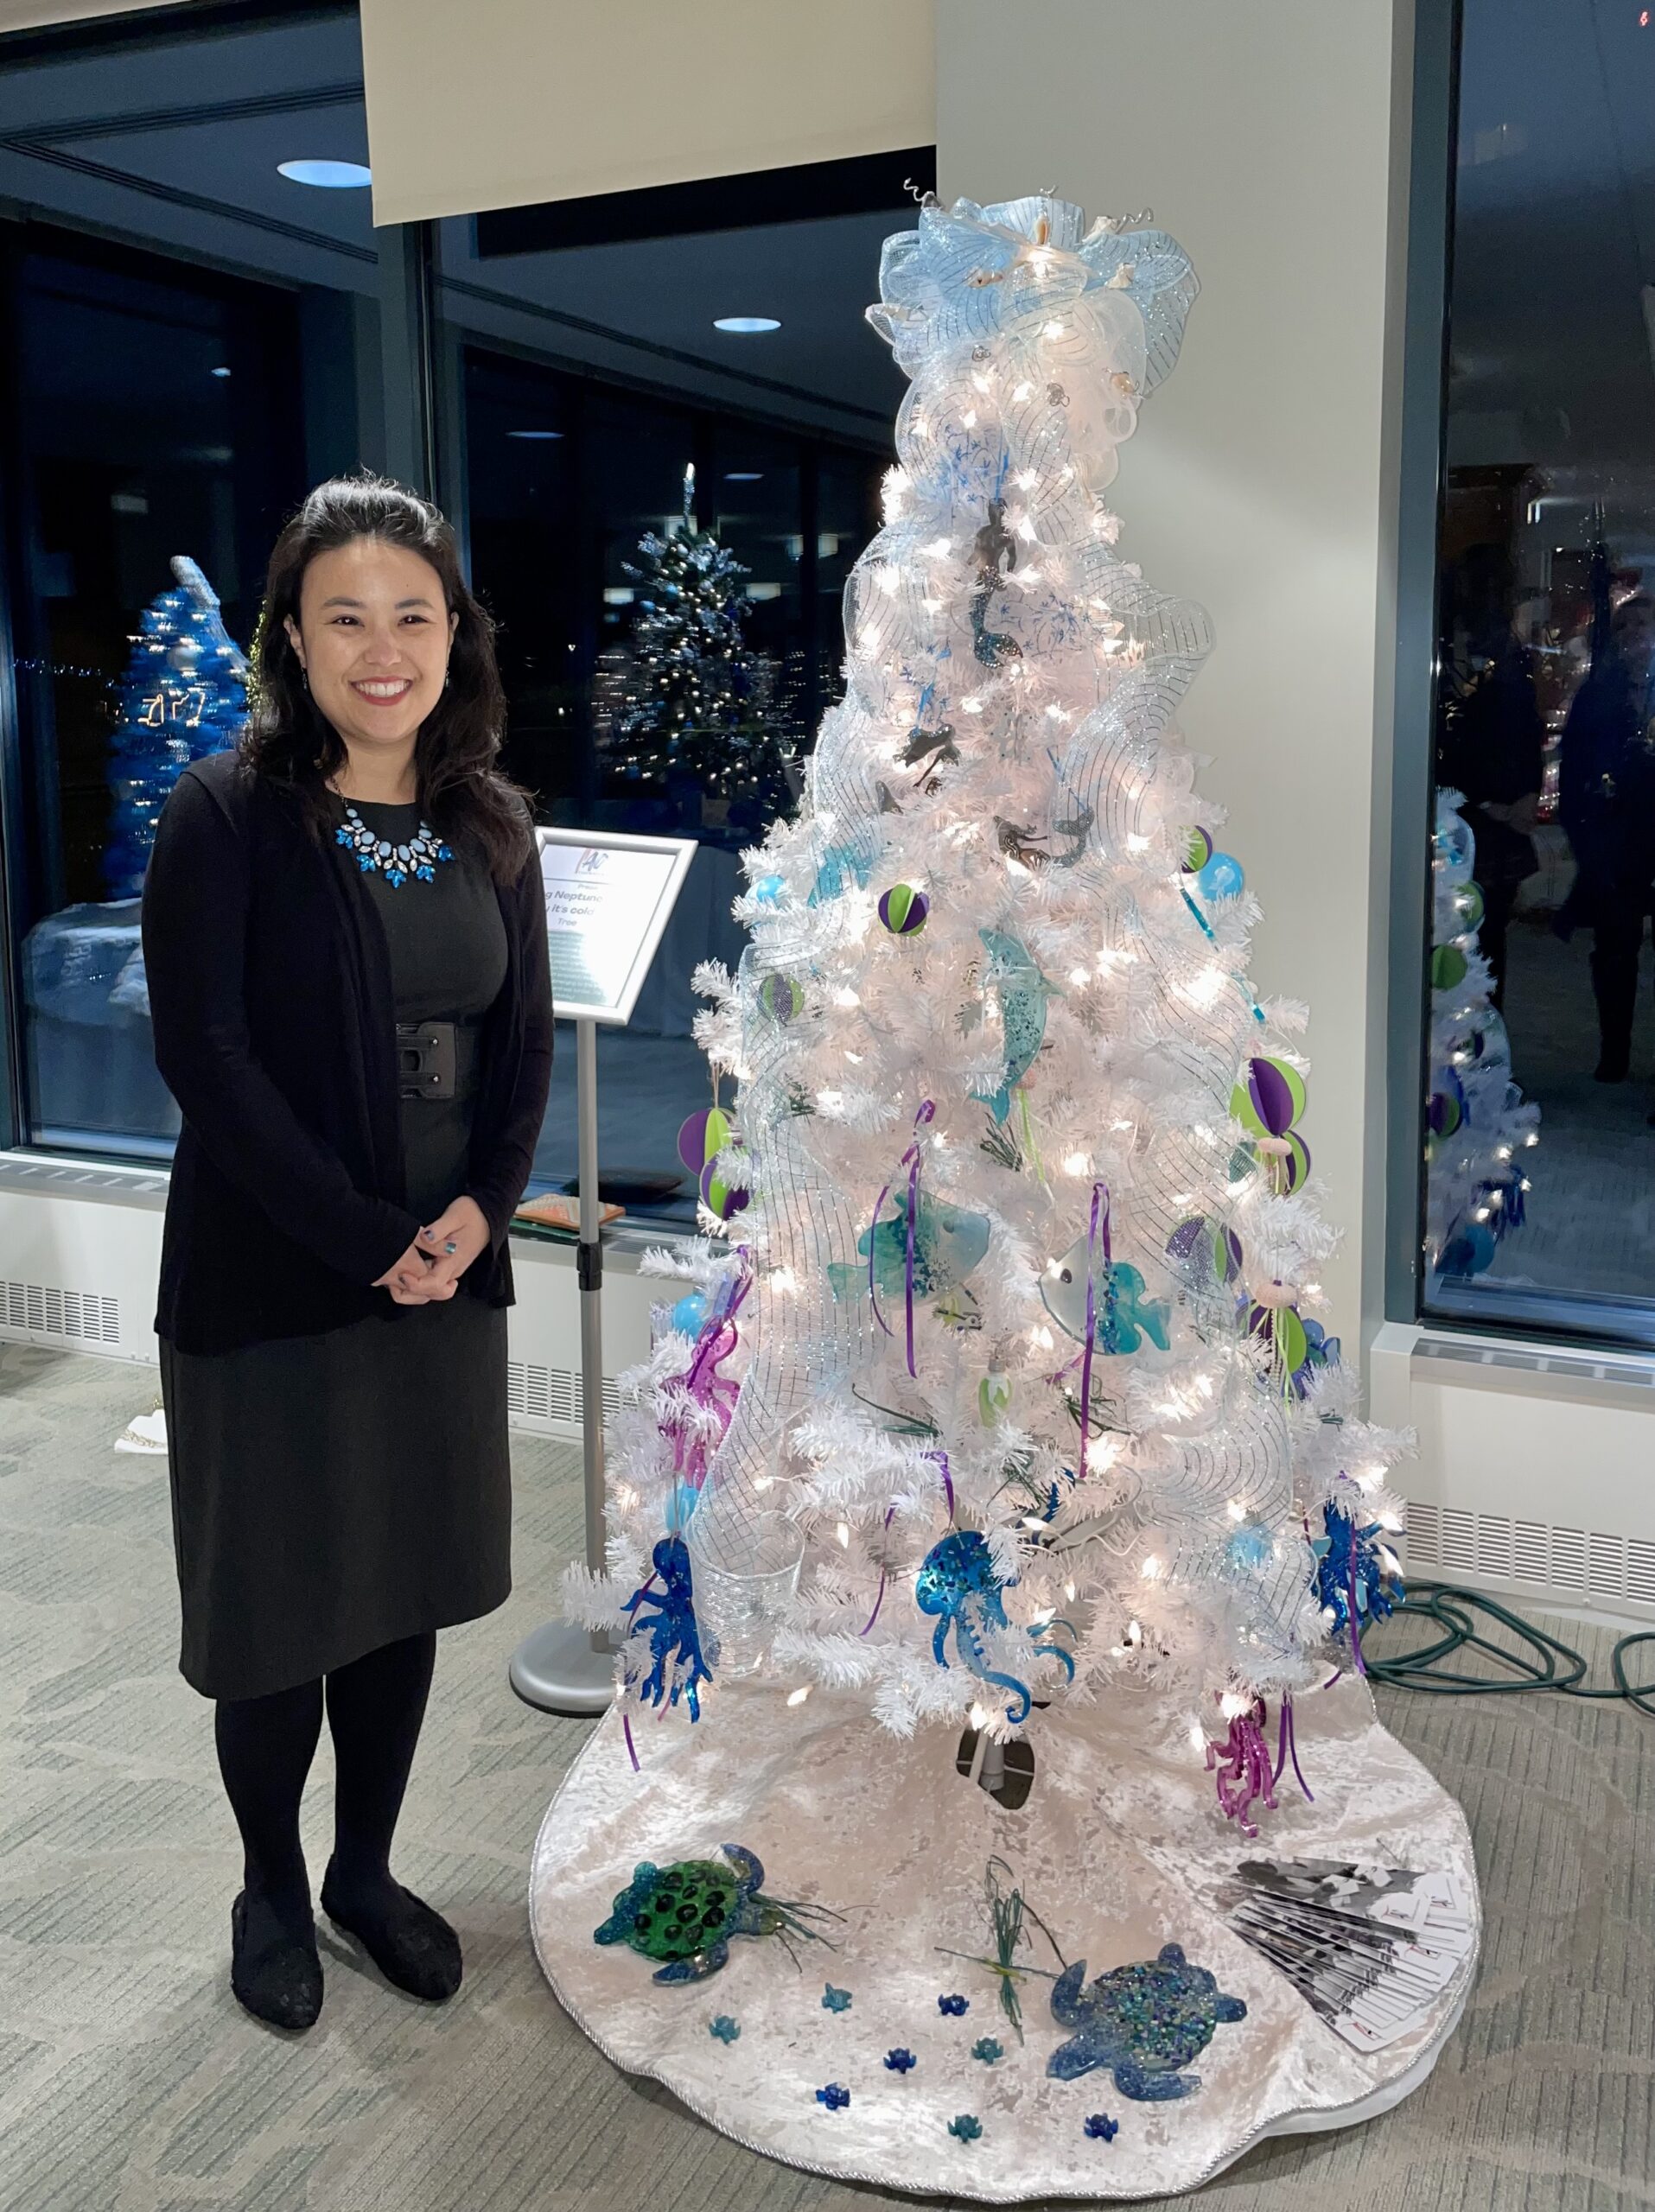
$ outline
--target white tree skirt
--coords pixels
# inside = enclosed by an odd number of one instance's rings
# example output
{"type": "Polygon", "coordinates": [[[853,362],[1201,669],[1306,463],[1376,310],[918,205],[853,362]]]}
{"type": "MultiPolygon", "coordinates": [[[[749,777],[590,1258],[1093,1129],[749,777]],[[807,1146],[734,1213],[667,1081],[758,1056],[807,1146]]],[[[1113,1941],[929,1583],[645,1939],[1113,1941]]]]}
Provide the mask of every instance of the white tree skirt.
{"type": "MultiPolygon", "coordinates": [[[[1027,1805],[1009,1812],[955,1771],[952,1731],[896,1741],[852,1700],[817,1690],[797,1709],[773,1687],[725,1686],[699,1726],[678,1715],[635,1729],[643,1770],[633,1774],[614,1714],[596,1729],[550,1807],[535,1849],[530,1902],[536,1951],[555,1992],[577,2024],[618,2066],[660,2082],[710,2125],[754,2149],[805,2170],[890,2188],[1003,2202],[1060,2196],[1143,2197],[1194,2188],[1271,2133],[1348,2125],[1385,2109],[1423,2080],[1463,2006],[1475,1952],[1423,2028],[1377,2054],[1358,2052],[1325,2025],[1266,1961],[1225,1928],[1213,1898],[1242,1858],[1350,1858],[1454,1873],[1476,1895],[1470,1840],[1460,1808],[1378,1724],[1365,1686],[1349,1679],[1299,1705],[1299,1756],[1316,1802],[1306,1804],[1287,1776],[1253,1842],[1219,1815],[1212,1781],[1183,1737],[1168,1740],[1152,1707],[1054,1706],[1029,1724],[1037,1772],[1027,1805]],[[993,1955],[982,1894],[990,1855],[1002,1857],[1070,1959],[1085,1958],[1089,1977],[1177,1943],[1248,2009],[1191,2063],[1201,2088],[1175,2103],[1131,2101],[1101,2069],[1067,2083],[1047,2076],[1047,2058],[1067,2034],[1051,2019],[1046,1981],[1023,1983],[1024,2045],[1002,2016],[993,1975],[937,1949],[993,1955]],[[705,1857],[725,1840],[747,1846],[764,1862],[767,1895],[831,1906],[846,1918],[828,1929],[837,1949],[804,1944],[801,1973],[775,1939],[734,1938],[728,1966],[703,1983],[659,1986],[645,1956],[592,1940],[636,1863],[705,1857]],[[1084,2120],[1101,2111],[1120,2122],[1112,2142],[1087,2138],[1084,2120]],[[814,2093],[830,2082],[851,2091],[849,2107],[830,2112],[814,2093]],[[981,2120],[981,2137],[961,2143],[947,2124],[966,2112],[981,2120]],[[963,2018],[942,2015],[938,1995],[958,1992],[971,1999],[963,2018]],[[848,2011],[823,2007],[826,1982],[853,1993],[848,2011]],[[993,2065],[971,2056],[985,2035],[1005,2046],[993,2065]],[[916,2055],[906,2075],[883,2066],[894,2045],[916,2055]],[[709,2031],[720,2013],[740,2025],[733,2044],[709,2031]]],[[[1021,1956],[1050,1967],[1043,1945],[1021,1956]]]]}

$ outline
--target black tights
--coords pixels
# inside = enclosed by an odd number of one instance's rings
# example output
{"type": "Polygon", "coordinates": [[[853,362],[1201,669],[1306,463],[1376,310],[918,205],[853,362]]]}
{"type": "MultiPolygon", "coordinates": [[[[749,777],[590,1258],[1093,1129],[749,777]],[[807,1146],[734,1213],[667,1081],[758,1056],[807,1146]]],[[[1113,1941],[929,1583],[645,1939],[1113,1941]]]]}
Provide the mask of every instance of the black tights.
{"type": "MultiPolygon", "coordinates": [[[[341,1893],[362,1898],[386,1887],[391,1847],[423,1719],[434,1665],[436,1637],[429,1632],[384,1646],[325,1676],[325,1701],[336,1758],[335,1836],[331,1881],[341,1893]]],[[[317,1679],[264,1697],[217,1702],[215,1732],[220,1768],[245,1847],[246,1890],[286,1921],[309,1912],[309,1891],[300,1840],[299,1803],[319,1738],[324,1701],[324,1679],[317,1679]]]]}

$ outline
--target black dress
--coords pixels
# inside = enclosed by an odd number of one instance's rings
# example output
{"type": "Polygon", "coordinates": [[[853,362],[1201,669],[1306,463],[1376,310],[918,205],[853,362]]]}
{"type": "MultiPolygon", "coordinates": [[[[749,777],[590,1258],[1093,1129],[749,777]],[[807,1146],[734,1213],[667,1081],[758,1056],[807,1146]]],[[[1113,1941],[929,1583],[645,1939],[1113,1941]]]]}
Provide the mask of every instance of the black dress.
{"type": "MultiPolygon", "coordinates": [[[[321,1333],[270,1339],[220,1353],[191,1353],[159,1343],[184,1628],[181,1670],[202,1694],[231,1700],[264,1695],[312,1679],[392,1641],[479,1617],[509,1594],[510,1484],[506,1404],[506,1311],[461,1294],[429,1306],[398,1306],[382,1291],[383,1313],[321,1333]]],[[[427,883],[412,878],[393,890],[378,874],[366,878],[389,946],[398,1020],[479,1020],[500,989],[507,964],[504,925],[486,868],[459,853],[427,883]]],[[[434,1221],[464,1186],[474,1096],[404,1100],[400,1115],[409,1206],[423,1224],[434,1221]]],[[[419,809],[354,802],[365,822],[395,842],[412,834],[419,809]]]]}

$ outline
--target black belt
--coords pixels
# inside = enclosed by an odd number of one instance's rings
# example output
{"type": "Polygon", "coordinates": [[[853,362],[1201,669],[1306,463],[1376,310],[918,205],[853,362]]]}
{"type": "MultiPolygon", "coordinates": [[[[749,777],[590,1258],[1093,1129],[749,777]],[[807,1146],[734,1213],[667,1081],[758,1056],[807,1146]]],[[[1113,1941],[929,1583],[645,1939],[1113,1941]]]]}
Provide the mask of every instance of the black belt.
{"type": "Polygon", "coordinates": [[[468,1098],[475,1086],[479,1031],[476,1021],[430,1020],[397,1023],[399,1098],[445,1101],[468,1098]]]}

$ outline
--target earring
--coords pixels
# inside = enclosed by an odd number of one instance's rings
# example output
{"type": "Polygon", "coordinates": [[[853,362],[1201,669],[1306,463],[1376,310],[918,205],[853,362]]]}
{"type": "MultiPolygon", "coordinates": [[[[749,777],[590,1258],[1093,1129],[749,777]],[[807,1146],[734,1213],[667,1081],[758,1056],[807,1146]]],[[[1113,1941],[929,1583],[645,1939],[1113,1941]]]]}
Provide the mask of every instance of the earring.
{"type": "Polygon", "coordinates": [[[301,663],[301,675],[302,685],[305,692],[309,695],[309,690],[308,671],[302,663],[301,663]]]}
{"type": "Polygon", "coordinates": [[[443,687],[446,690],[449,687],[451,680],[451,665],[445,665],[445,670],[443,687]]]}

